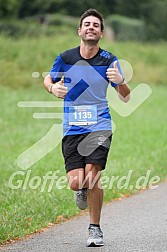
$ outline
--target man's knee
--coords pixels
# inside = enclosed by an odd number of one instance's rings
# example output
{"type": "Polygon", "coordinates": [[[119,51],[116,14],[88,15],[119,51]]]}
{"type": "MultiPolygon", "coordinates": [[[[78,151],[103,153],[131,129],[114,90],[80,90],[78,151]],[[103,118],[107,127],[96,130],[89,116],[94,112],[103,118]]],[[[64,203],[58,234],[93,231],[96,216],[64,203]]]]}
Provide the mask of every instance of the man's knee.
{"type": "Polygon", "coordinates": [[[81,186],[78,180],[77,181],[75,180],[76,181],[72,180],[71,182],[71,179],[68,183],[71,190],[72,189],[73,191],[77,191],[82,188],[81,187],[81,186]]]}
{"type": "Polygon", "coordinates": [[[68,179],[68,184],[71,189],[75,191],[79,191],[78,190],[83,188],[84,173],[83,169],[81,170],[80,170],[76,169],[78,170],[73,170],[67,173],[68,179]]]}
{"type": "Polygon", "coordinates": [[[98,165],[93,164],[89,164],[88,166],[87,164],[85,176],[86,183],[86,187],[89,189],[94,189],[98,186],[101,174],[101,167],[98,165]]]}

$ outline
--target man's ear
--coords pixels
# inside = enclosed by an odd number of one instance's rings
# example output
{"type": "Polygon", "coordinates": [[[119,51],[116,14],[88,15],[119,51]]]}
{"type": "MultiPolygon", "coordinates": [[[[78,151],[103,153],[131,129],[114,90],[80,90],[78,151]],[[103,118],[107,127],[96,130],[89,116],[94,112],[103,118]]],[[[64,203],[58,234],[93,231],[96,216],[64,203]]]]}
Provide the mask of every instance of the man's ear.
{"type": "Polygon", "coordinates": [[[78,34],[80,37],[81,33],[81,30],[79,26],[78,30],[78,34]]]}
{"type": "Polygon", "coordinates": [[[103,36],[103,32],[102,30],[100,37],[101,39],[103,36]]]}

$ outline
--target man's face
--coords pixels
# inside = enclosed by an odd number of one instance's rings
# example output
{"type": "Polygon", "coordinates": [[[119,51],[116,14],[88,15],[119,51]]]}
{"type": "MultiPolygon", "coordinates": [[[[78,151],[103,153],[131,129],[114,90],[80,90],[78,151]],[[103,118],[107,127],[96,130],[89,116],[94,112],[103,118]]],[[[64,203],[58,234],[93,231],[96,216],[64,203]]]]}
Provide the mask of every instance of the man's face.
{"type": "Polygon", "coordinates": [[[90,16],[83,19],[82,26],[82,27],[78,29],[78,33],[81,37],[83,41],[88,42],[88,41],[97,43],[100,39],[102,37],[103,33],[101,30],[101,25],[100,21],[97,17],[91,16],[90,16]]]}

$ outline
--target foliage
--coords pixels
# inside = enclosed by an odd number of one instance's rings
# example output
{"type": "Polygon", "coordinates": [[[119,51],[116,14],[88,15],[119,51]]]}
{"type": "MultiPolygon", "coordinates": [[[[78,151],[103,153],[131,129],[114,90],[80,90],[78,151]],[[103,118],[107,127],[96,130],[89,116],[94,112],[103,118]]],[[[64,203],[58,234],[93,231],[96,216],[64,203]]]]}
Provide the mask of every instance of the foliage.
{"type": "Polygon", "coordinates": [[[56,14],[52,15],[47,14],[49,15],[41,15],[35,16],[30,18],[30,17],[23,20],[17,20],[19,19],[11,20],[1,20],[0,23],[0,32],[5,35],[17,38],[22,36],[26,36],[37,37],[43,35],[51,36],[52,35],[57,33],[61,30],[63,33],[63,29],[67,30],[67,26],[69,30],[75,30],[76,32],[78,25],[78,19],[68,16],[56,14]]]}
{"type": "Polygon", "coordinates": [[[45,18],[45,15],[50,14],[64,14],[70,16],[80,16],[86,9],[91,8],[95,8],[102,12],[104,17],[105,18],[111,15],[117,14],[126,17],[138,19],[145,23],[146,37],[148,40],[167,39],[166,26],[167,28],[167,0],[146,0],[127,0],[129,1],[121,0],[81,0],[83,1],[77,0],[73,1],[69,0],[35,0],[31,1],[23,0],[0,0],[0,19],[4,19],[6,20],[16,18],[23,19],[27,17],[41,15],[45,18]]]}
{"type": "Polygon", "coordinates": [[[142,41],[146,39],[145,28],[144,22],[141,20],[118,15],[110,15],[112,16],[108,16],[106,20],[106,24],[107,24],[114,30],[115,36],[117,40],[133,40],[142,41]]]}
{"type": "Polygon", "coordinates": [[[150,5],[150,1],[146,1],[143,9],[143,13],[146,26],[147,36],[148,40],[153,40],[162,39],[167,40],[167,35],[166,31],[167,23],[167,0],[163,0],[155,1],[157,0],[152,0],[151,4],[150,5]]]}
{"type": "Polygon", "coordinates": [[[20,2],[22,1],[16,0],[0,0],[0,19],[5,18],[18,17],[18,15],[20,8],[20,2]]]}

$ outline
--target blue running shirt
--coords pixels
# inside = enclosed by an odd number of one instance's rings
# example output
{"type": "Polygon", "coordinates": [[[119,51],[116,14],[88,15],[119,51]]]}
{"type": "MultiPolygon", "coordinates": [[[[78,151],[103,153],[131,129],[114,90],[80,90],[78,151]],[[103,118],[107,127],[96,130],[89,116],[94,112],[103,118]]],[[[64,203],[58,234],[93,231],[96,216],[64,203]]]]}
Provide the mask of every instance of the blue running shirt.
{"type": "MultiPolygon", "coordinates": [[[[80,47],[77,47],[66,51],[62,53],[56,58],[52,68],[50,72],[50,75],[54,83],[59,81],[64,74],[64,86],[68,87],[68,92],[64,100],[64,111],[63,132],[64,136],[69,135],[81,134],[95,131],[104,130],[112,130],[112,126],[110,113],[107,100],[106,98],[106,94],[109,82],[106,75],[106,72],[109,67],[112,67],[113,62],[116,60],[118,61],[117,57],[110,53],[100,48],[97,54],[93,58],[89,59],[84,59],[80,54],[80,47]],[[75,122],[75,116],[78,116],[81,120],[80,116],[84,117],[82,118],[88,117],[87,121],[92,120],[94,123],[90,122],[83,124],[80,122],[76,123],[71,122],[71,110],[79,114],[73,114],[73,118],[75,122]],[[77,107],[80,110],[76,110],[77,107]]],[[[110,83],[114,88],[118,85],[115,83],[110,83]]],[[[120,73],[122,74],[120,67],[118,65],[120,73]]]]}

